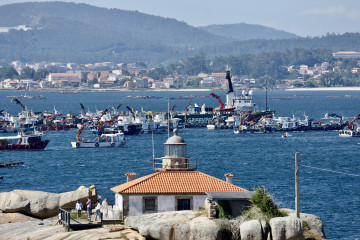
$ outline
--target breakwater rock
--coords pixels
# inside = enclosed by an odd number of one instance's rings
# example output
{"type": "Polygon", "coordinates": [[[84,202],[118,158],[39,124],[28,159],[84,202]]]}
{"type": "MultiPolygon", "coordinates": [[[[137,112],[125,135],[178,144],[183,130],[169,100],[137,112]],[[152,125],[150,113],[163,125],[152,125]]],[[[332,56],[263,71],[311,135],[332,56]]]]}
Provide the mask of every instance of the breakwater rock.
{"type": "Polygon", "coordinates": [[[37,218],[43,219],[55,216],[58,214],[58,208],[73,208],[79,199],[84,205],[89,195],[92,194],[93,199],[97,199],[97,192],[95,186],[88,187],[80,186],[77,190],[63,193],[51,193],[39,191],[18,190],[14,190],[10,192],[6,192],[0,193],[0,210],[6,213],[20,213],[29,216],[37,218]]]}
{"type": "MultiPolygon", "coordinates": [[[[312,228],[317,234],[312,235],[322,238],[326,235],[316,226],[308,223],[304,224],[303,220],[292,215],[285,217],[272,218],[269,223],[263,220],[252,220],[243,222],[240,219],[228,220],[228,224],[220,223],[215,219],[206,217],[200,213],[195,211],[176,211],[172,212],[157,213],[137,216],[130,216],[125,219],[125,224],[130,227],[137,230],[143,236],[147,238],[165,240],[170,239],[215,240],[230,239],[232,234],[232,239],[251,240],[299,240],[304,238],[304,231],[309,229],[305,229],[304,225],[312,225],[312,228]]],[[[305,214],[309,222],[313,222],[309,219],[316,219],[321,221],[319,217],[309,214],[305,214]]]]}

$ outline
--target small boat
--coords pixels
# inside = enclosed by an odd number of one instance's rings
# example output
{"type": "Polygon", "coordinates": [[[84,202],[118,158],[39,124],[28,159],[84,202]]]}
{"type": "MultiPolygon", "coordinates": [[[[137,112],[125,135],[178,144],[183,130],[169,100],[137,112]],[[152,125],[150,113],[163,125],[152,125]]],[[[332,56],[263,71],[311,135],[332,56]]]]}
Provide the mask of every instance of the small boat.
{"type": "Polygon", "coordinates": [[[19,132],[17,136],[0,137],[0,150],[42,150],[47,146],[50,141],[51,140],[42,140],[42,136],[43,134],[44,133],[35,131],[36,132],[19,132]]]}
{"type": "Polygon", "coordinates": [[[236,129],[234,130],[234,134],[239,134],[240,132],[240,130],[236,129]]]}
{"type": "Polygon", "coordinates": [[[355,127],[357,126],[355,125],[359,125],[354,122],[359,119],[360,119],[360,114],[356,115],[353,120],[348,123],[348,129],[339,130],[338,132],[340,137],[360,137],[360,126],[355,127]]]}
{"type": "Polygon", "coordinates": [[[25,95],[11,96],[7,96],[7,98],[16,99],[47,99],[47,97],[42,96],[44,95],[35,96],[27,95],[25,92],[25,95]]]}
{"type": "Polygon", "coordinates": [[[214,124],[209,124],[205,127],[207,127],[207,129],[212,130],[216,129],[216,125],[214,124]]]}
{"type": "Polygon", "coordinates": [[[104,148],[117,147],[125,145],[125,142],[124,133],[120,132],[116,133],[102,134],[100,136],[95,138],[94,140],[84,139],[79,139],[75,142],[71,142],[72,147],[75,148],[104,148]]]}
{"type": "Polygon", "coordinates": [[[287,138],[293,136],[291,135],[287,132],[283,134],[282,137],[283,138],[287,138]]]}
{"type": "Polygon", "coordinates": [[[340,137],[360,137],[360,127],[357,128],[359,129],[353,130],[339,130],[338,132],[340,137]]]}

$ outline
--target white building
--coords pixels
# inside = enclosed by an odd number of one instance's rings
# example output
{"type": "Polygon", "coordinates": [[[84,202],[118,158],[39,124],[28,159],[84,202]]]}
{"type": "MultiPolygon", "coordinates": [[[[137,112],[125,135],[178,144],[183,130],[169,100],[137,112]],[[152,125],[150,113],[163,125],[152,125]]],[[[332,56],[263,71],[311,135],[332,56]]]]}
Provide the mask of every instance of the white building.
{"type": "MultiPolygon", "coordinates": [[[[167,140],[165,144],[165,156],[158,162],[154,159],[153,165],[156,172],[146,176],[135,179],[135,173],[127,173],[127,182],[123,184],[116,186],[110,189],[115,193],[115,208],[119,209],[124,216],[129,216],[160,212],[186,210],[198,210],[205,207],[205,201],[211,194],[218,193],[227,194],[231,193],[240,194],[245,192],[249,194],[249,191],[231,183],[232,174],[226,174],[227,182],[198,171],[190,166],[189,157],[186,157],[186,143],[181,137],[177,135],[177,130],[174,130],[174,135],[167,140]]],[[[236,209],[241,209],[245,202],[240,203],[242,204],[236,206],[236,209]]]]}
{"type": "Polygon", "coordinates": [[[81,80],[81,74],[79,73],[50,73],[48,77],[48,80],[51,81],[72,81],[81,80]]]}

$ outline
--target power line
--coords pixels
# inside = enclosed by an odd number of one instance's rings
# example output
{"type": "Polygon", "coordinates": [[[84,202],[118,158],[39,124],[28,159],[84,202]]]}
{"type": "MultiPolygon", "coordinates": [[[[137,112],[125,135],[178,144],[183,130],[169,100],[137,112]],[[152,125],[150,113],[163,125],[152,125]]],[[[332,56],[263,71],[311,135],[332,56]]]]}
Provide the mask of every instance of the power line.
{"type": "Polygon", "coordinates": [[[326,169],[314,167],[306,165],[299,165],[301,166],[315,169],[329,172],[337,173],[351,176],[355,176],[360,177],[360,175],[348,173],[337,171],[326,169]]]}

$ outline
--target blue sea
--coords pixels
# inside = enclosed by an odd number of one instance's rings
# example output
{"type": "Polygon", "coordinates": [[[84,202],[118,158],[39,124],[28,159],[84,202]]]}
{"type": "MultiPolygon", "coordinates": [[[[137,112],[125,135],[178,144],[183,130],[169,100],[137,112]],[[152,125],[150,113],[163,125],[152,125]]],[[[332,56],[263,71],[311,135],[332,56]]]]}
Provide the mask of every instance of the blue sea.
{"type": "MultiPolygon", "coordinates": [[[[282,208],[295,208],[295,189],[294,158],[295,152],[299,152],[300,196],[300,208],[302,212],[318,215],[323,220],[327,239],[360,239],[360,138],[340,138],[335,131],[323,131],[293,132],[291,138],[281,139],[281,133],[251,134],[233,134],[232,130],[212,130],[194,128],[180,129],[179,135],[183,137],[188,145],[187,151],[190,161],[197,162],[197,170],[225,180],[224,173],[234,173],[233,183],[250,191],[259,186],[264,187],[282,208]]],[[[19,189],[38,190],[58,193],[77,189],[81,185],[89,186],[95,184],[100,195],[114,202],[114,193],[110,191],[111,187],[124,183],[126,179],[125,173],[134,172],[139,177],[153,173],[152,162],[152,146],[151,135],[127,136],[126,146],[122,148],[104,149],[71,149],[70,142],[75,140],[77,130],[45,132],[43,138],[52,140],[44,151],[12,152],[0,152],[1,162],[14,161],[23,161],[25,165],[0,169],[0,175],[5,178],[0,184],[0,191],[4,192],[19,189]]],[[[100,110],[122,104],[122,111],[127,105],[135,110],[156,111],[168,111],[168,98],[171,106],[176,105],[175,110],[184,111],[189,99],[177,98],[181,96],[192,96],[192,104],[196,103],[200,106],[205,103],[208,107],[216,107],[220,104],[216,99],[209,96],[210,92],[92,92],[73,94],[38,92],[27,92],[28,95],[44,95],[49,99],[20,100],[29,108],[36,112],[57,110],[65,114],[70,112],[81,113],[79,102],[91,111],[100,110]],[[135,95],[159,97],[148,99],[133,99],[126,97],[135,95]]],[[[316,121],[327,121],[322,119],[326,113],[335,113],[351,119],[360,112],[360,91],[269,91],[268,108],[276,111],[275,116],[295,116],[303,119],[304,113],[316,121]],[[285,97],[293,97],[293,99],[278,100],[285,97]],[[343,97],[348,94],[354,97],[343,97]]],[[[5,109],[14,115],[21,111],[21,107],[5,96],[25,94],[25,92],[0,91],[0,109],[5,109]]],[[[164,152],[163,145],[167,138],[167,134],[155,134],[154,139],[156,157],[162,157],[164,152]]],[[[265,92],[254,92],[254,100],[259,110],[265,109],[265,92]]],[[[226,92],[214,92],[224,99],[226,92]]]]}

